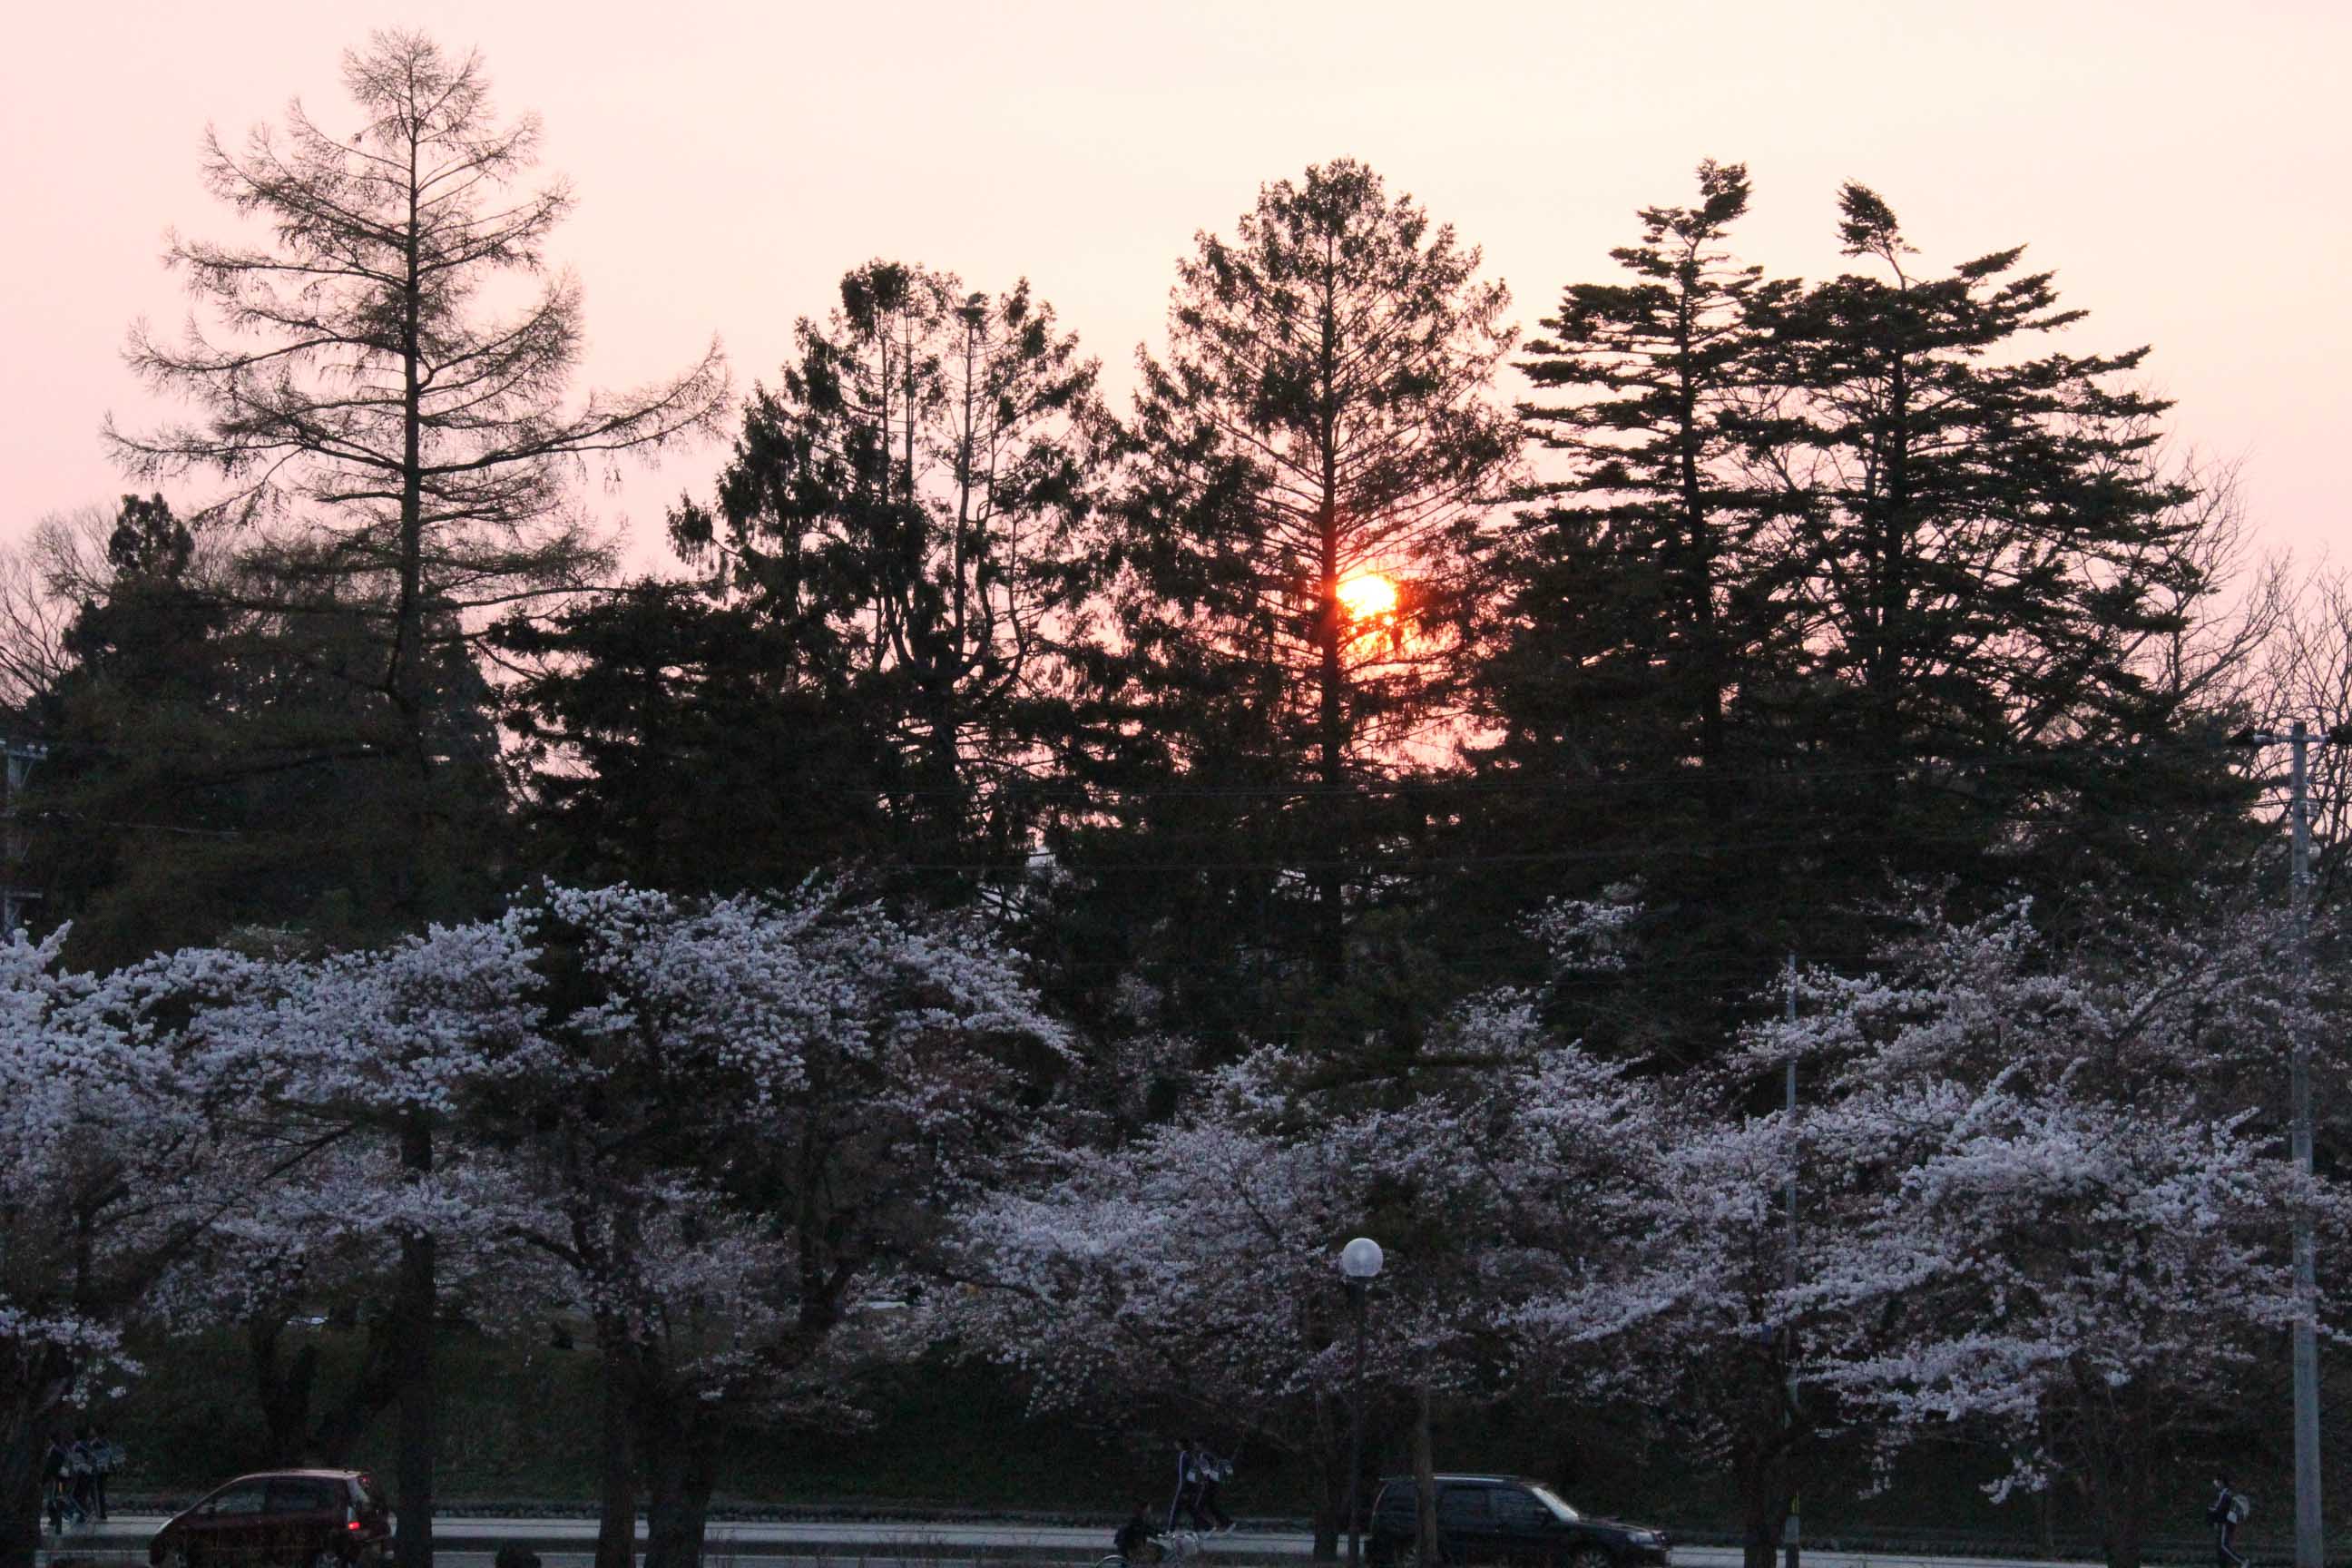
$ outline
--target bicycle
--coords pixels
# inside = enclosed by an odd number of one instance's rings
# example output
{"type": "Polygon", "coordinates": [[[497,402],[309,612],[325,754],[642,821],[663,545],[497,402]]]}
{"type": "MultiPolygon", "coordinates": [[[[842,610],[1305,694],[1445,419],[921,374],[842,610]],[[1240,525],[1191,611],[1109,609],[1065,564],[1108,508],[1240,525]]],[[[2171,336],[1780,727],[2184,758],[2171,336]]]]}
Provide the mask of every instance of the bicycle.
{"type": "Polygon", "coordinates": [[[1115,1552],[1097,1560],[1090,1568],[1172,1568],[1207,1555],[1204,1534],[1199,1531],[1183,1530],[1155,1533],[1147,1540],[1145,1551],[1132,1557],[1115,1552]]]}

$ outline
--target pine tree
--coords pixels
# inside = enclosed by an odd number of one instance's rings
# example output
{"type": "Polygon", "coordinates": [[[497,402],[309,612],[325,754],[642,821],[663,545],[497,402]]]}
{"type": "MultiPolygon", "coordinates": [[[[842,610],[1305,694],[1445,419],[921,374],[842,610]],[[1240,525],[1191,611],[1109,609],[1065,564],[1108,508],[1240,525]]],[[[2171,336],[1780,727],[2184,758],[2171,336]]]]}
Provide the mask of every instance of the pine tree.
{"type": "MultiPolygon", "coordinates": [[[[1839,194],[1843,248],[1872,268],[1823,282],[1784,304],[1771,321],[1780,372],[1799,401],[1771,455],[1800,522],[1811,674],[1799,722],[1814,767],[1819,837],[1807,891],[1844,903],[1885,871],[1985,888],[2064,887],[2084,874],[2108,874],[2106,849],[2154,839],[2186,845],[2236,798],[2217,756],[2197,751],[2200,720],[2142,656],[2150,640],[2180,633],[2211,607],[2201,539],[2212,518],[2158,462],[2163,401],[2136,388],[2148,350],[2079,355],[2051,342],[2085,314],[2059,305],[2052,273],[2020,271],[2022,247],[1992,252],[1937,277],[1918,277],[1894,211],[1872,190],[1849,183],[1839,194]]],[[[2161,854],[2138,868],[2178,880],[2161,854]]]]}
{"type": "Polygon", "coordinates": [[[795,676],[798,657],[786,634],[743,604],[714,605],[699,584],[646,581],[570,607],[551,621],[521,619],[499,626],[493,643],[534,671],[510,689],[505,709],[533,861],[549,875],[577,886],[624,884],[686,893],[733,892],[792,887],[821,865],[877,856],[888,843],[879,809],[887,769],[845,695],[795,676]]]}
{"type": "Polygon", "coordinates": [[[1517,439],[1509,417],[1489,401],[1490,378],[1512,343],[1504,288],[1477,278],[1481,256],[1363,164],[1341,160],[1265,186],[1229,238],[1203,232],[1177,273],[1165,359],[1143,354],[1115,621],[1119,662],[1104,707],[1103,780],[1131,790],[1125,841],[1097,847],[1098,878],[1128,879],[1119,858],[1170,868],[1144,895],[1171,929],[1241,933],[1260,951],[1290,948],[1284,927],[1303,922],[1317,984],[1328,993],[1346,971],[1351,900],[1375,882],[1364,858],[1410,842],[1411,812],[1370,816],[1363,786],[1404,776],[1443,757],[1451,744],[1470,542],[1510,477],[1517,439]]]}
{"type": "Polygon", "coordinates": [[[1611,251],[1625,278],[1570,285],[1520,367],[1544,396],[1519,405],[1528,429],[1553,456],[1529,509],[1486,553],[1493,602],[1479,687],[1491,741],[1483,747],[1465,837],[1514,846],[1527,859],[1463,879],[1456,902],[1484,909],[1460,929],[1487,935],[1510,909],[1549,898],[1630,889],[1643,914],[1630,934],[1647,943],[1653,967],[1676,975],[1628,1014],[1646,1034],[1672,1038],[1717,1021],[1720,993],[1688,982],[1692,971],[1711,965],[1738,992],[1777,943],[1769,903],[1751,890],[1773,874],[1767,822],[1774,696],[1793,679],[1801,616],[1787,579],[1789,530],[1783,492],[1760,479],[1751,455],[1779,401],[1766,375],[1764,313],[1793,290],[1729,252],[1728,234],[1748,210],[1750,186],[1743,165],[1700,164],[1696,205],[1643,208],[1640,241],[1611,251]]]}
{"type": "Polygon", "coordinates": [[[484,682],[468,663],[434,669],[429,722],[441,764],[430,778],[434,814],[451,832],[429,844],[415,840],[416,781],[382,763],[383,710],[370,692],[374,605],[338,600],[332,578],[288,582],[197,539],[161,498],[127,497],[100,554],[58,539],[50,553],[57,589],[79,605],[60,640],[71,661],[48,685],[39,706],[49,760],[35,773],[26,804],[31,869],[43,884],[42,921],[72,924],[67,952],[74,963],[106,969],[182,945],[239,941],[248,930],[329,943],[386,937],[396,910],[420,888],[439,907],[457,907],[494,891],[499,856],[443,854],[449,842],[494,845],[506,810],[484,682]]]}
{"type": "Polygon", "coordinates": [[[691,559],[717,552],[720,596],[770,632],[768,647],[789,663],[776,671],[842,707],[881,766],[873,782],[899,831],[898,858],[939,868],[927,879],[939,890],[969,882],[955,868],[972,861],[1020,867],[1030,850],[1031,780],[1068,745],[1070,664],[1101,569],[1095,523],[1095,473],[1110,432],[1096,387],[1097,368],[1024,281],[997,295],[968,290],[952,274],[877,260],[844,276],[839,308],[824,322],[803,320],[781,389],[754,395],[712,508],[688,504],[672,515],[672,537],[691,559]]]}
{"type": "Polygon", "coordinates": [[[1585,1037],[1674,1061],[1711,1055],[1791,946],[1824,963],[1858,955],[1895,887],[1952,885],[1961,905],[2099,883],[2182,891],[2241,819],[2243,798],[2211,744],[2221,716],[2164,668],[2164,653],[2213,612],[2217,511],[2160,468],[2159,402],[2129,386],[2146,352],[2082,357],[2042,346],[2081,314],[2058,309],[2050,274],[2018,275],[2014,249],[1920,280],[1885,205],[1859,186],[1843,192],[1844,241],[1884,270],[1801,288],[1732,260],[1724,241],[1748,200],[1741,169],[1704,164],[1696,205],[1644,210],[1642,243],[1614,253],[1629,280],[1571,286],[1527,366],[1534,382],[1569,394],[1524,409],[1559,467],[1520,527],[1489,552],[1498,611],[1480,687],[1492,734],[1463,837],[1525,850],[1524,870],[1465,878],[1446,928],[1457,951],[1496,944],[1529,909],[1563,900],[1554,928],[1612,905],[1607,963],[1554,971],[1557,1001],[1585,1037]]]}

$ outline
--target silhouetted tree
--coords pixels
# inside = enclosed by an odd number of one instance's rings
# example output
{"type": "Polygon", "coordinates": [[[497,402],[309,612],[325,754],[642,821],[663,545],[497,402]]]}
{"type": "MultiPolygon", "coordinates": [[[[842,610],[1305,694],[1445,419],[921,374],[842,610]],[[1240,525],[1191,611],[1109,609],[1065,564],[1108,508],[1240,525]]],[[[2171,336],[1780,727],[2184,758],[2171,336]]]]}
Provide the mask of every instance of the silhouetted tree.
{"type": "MultiPolygon", "coordinates": [[[[361,114],[354,132],[328,132],[294,104],[282,133],[257,128],[241,153],[207,133],[204,172],[212,192],[273,236],[262,246],[177,240],[170,253],[204,312],[177,342],[135,330],[131,359],[158,390],[194,400],[205,416],[144,435],[109,428],[126,466],[142,476],[218,470],[233,486],[205,516],[274,519],[299,537],[282,573],[352,584],[338,599],[378,625],[376,687],[393,711],[395,753],[419,781],[416,833],[432,829],[433,705],[434,640],[470,635],[479,611],[580,586],[604,559],[566,502],[568,478],[591,458],[658,445],[709,426],[727,390],[717,344],[686,373],[640,391],[565,403],[583,338],[579,286],[567,273],[546,276],[545,240],[572,203],[562,183],[528,184],[540,137],[535,119],[498,124],[478,56],[452,57],[418,32],[383,32],[344,58],[344,81],[361,114]],[[541,280],[516,312],[493,310],[484,295],[517,279],[541,280]]],[[[395,1304],[402,1383],[398,1554],[404,1568],[431,1562],[434,1266],[429,1235],[406,1239],[395,1304]]],[[[419,1176],[432,1164],[433,1121],[418,1110],[405,1133],[404,1156],[419,1176]]]]}
{"type": "Polygon", "coordinates": [[[1613,885],[1638,887],[1640,933],[1679,976],[1602,1034],[1671,1037],[1720,999],[1686,972],[1711,963],[1740,992],[1752,982],[1755,952],[1777,951],[1788,935],[1754,888],[1774,875],[1766,795],[1780,734],[1770,717],[1801,671],[1803,601],[1790,574],[1787,494],[1752,459],[1784,399],[1763,363],[1770,340],[1760,317],[1794,289],[1730,253],[1727,234],[1748,210],[1750,185],[1742,165],[1700,164],[1696,205],[1643,208],[1640,242],[1612,250],[1622,280],[1570,284],[1521,367],[1546,398],[1520,405],[1528,430],[1556,456],[1518,525],[1496,535],[1486,561],[1491,590],[1478,772],[1464,825],[1478,842],[1507,842],[1529,858],[1459,879],[1457,900],[1486,914],[1454,929],[1465,941],[1493,938],[1496,921],[1549,895],[1600,896],[1613,885]]]}
{"type": "Polygon", "coordinates": [[[570,606],[552,619],[508,622],[492,641],[535,671],[509,690],[504,721],[512,736],[532,858],[547,873],[579,886],[618,882],[685,893],[788,888],[825,862],[861,858],[885,847],[884,762],[846,694],[808,679],[790,635],[744,604],[714,604],[699,584],[646,581],[570,606]]]}
{"type": "Polygon", "coordinates": [[[1132,790],[1127,846],[1108,848],[1098,874],[1124,877],[1113,861],[1162,865],[1150,896],[1174,924],[1278,944],[1294,913],[1308,921],[1314,973],[1328,993],[1346,970],[1350,891],[1377,884],[1361,861],[1375,839],[1412,831],[1409,811],[1374,824],[1360,807],[1361,785],[1409,776],[1449,751],[1468,548],[1489,504],[1507,486],[1518,437],[1488,395],[1492,374],[1512,343],[1504,287],[1477,278],[1481,256],[1362,164],[1340,160],[1265,187],[1229,238],[1203,232],[1177,273],[1165,359],[1142,354],[1115,619],[1119,659],[1108,682],[1103,780],[1132,790]]]}
{"type": "Polygon", "coordinates": [[[1492,559],[1502,617],[1482,687],[1494,722],[1469,832],[1530,850],[1528,873],[1473,880],[1457,941],[1493,940],[1534,905],[1563,900],[1545,931],[1574,929],[1607,903],[1604,961],[1555,970],[1559,999],[1586,1037],[1685,1061],[1714,1052],[1790,944],[1823,962],[1855,958],[1895,884],[1948,887],[1964,910],[2033,892],[2063,900],[2087,885],[2186,896],[2242,829],[2245,797],[2216,746],[2228,689],[2180,662],[2246,657],[2205,637],[2233,515],[2165,468],[2156,449],[2163,405],[2127,385],[2145,352],[2084,357],[2043,346],[2081,314],[2059,310],[2050,274],[2015,275],[2014,249],[1920,280],[1885,204],[1857,185],[1841,194],[1845,244],[1887,275],[1847,275],[1811,288],[1768,280],[1724,254],[1723,231],[1747,206],[1742,171],[1705,164],[1697,206],[1644,211],[1643,244],[1616,253],[1631,281],[1571,287],[1529,374],[1573,395],[1529,407],[1530,425],[1565,455],[1564,473],[1492,559]]]}
{"type": "Polygon", "coordinates": [[[908,858],[951,868],[974,856],[1019,866],[1026,858],[1035,794],[1023,783],[1050,769],[1069,731],[1069,658],[1103,566],[1093,528],[1098,467],[1110,430],[1096,388],[1097,368],[1024,281],[998,295],[969,290],[951,274],[877,260],[844,276],[839,306],[824,323],[804,319],[780,390],[761,389],[747,404],[736,448],[711,508],[688,504],[673,514],[672,536],[690,558],[719,552],[720,594],[772,631],[796,678],[831,695],[884,761],[883,789],[908,858]]]}
{"type": "Polygon", "coordinates": [[[197,540],[160,498],[131,498],[97,551],[79,536],[43,540],[52,589],[79,605],[59,640],[70,661],[49,681],[37,710],[48,759],[33,772],[25,805],[29,872],[41,885],[41,922],[71,921],[70,960],[106,968],[182,945],[240,941],[240,928],[267,928],[269,941],[347,942],[388,934],[399,906],[419,888],[442,907],[458,905],[494,889],[499,858],[445,854],[452,842],[489,843],[505,806],[484,682],[451,639],[436,640],[429,722],[439,765],[428,781],[435,816],[453,830],[421,843],[413,833],[419,782],[381,760],[382,701],[373,694],[373,605],[336,601],[331,579],[289,584],[197,540]]]}
{"type": "Polygon", "coordinates": [[[528,183],[540,139],[535,117],[499,125],[479,57],[452,58],[421,34],[386,31],[344,59],[345,83],[363,118],[353,134],[327,132],[294,104],[282,133],[257,127],[240,153],[206,134],[206,184],[237,213],[268,223],[276,242],[259,247],[177,239],[169,254],[201,310],[178,341],[136,328],[131,359],[160,391],[192,399],[205,411],[201,421],[139,434],[109,425],[117,453],[134,473],[173,475],[216,471],[232,482],[201,519],[277,519],[299,537],[301,573],[364,584],[383,607],[382,690],[400,714],[413,764],[425,767],[426,644],[437,626],[471,629],[475,611],[578,587],[605,557],[567,500],[570,477],[596,456],[656,446],[709,427],[725,395],[724,366],[715,345],[687,373],[644,390],[565,405],[583,335],[579,284],[567,272],[548,275],[544,242],[572,205],[562,182],[528,183]],[[486,308],[484,292],[514,276],[540,279],[535,295],[511,314],[486,308]]]}
{"type": "Polygon", "coordinates": [[[1917,278],[1894,211],[1871,190],[1849,183],[1838,195],[1843,249],[1874,268],[1822,282],[1776,312],[1771,330],[1794,405],[1770,454],[1798,521],[1811,670],[1798,725],[1819,766],[1815,806],[1824,826],[1807,880],[1815,895],[1846,899],[1885,869],[2001,891],[2021,882],[2050,891],[2118,874],[2176,883],[2210,829],[2236,816],[2244,800],[2210,744],[2217,724],[2147,657],[2151,645],[2214,612],[2205,539],[2217,520],[2157,457],[2164,404],[2133,384],[2148,351],[2078,354],[2049,343],[2084,315],[2059,306],[2052,273],[2018,271],[2022,247],[1990,253],[1936,278],[1917,278]],[[1837,838],[1858,824],[1871,830],[1868,854],[1841,850],[1837,838]]]}

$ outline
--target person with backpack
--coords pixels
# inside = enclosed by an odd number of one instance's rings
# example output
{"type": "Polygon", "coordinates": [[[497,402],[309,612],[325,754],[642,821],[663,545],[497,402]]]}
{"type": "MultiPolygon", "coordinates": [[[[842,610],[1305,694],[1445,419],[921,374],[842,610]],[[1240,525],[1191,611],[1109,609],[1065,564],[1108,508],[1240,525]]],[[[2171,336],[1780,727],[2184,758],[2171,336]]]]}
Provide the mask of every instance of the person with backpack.
{"type": "Polygon", "coordinates": [[[1193,1445],[1189,1437],[1180,1438],[1177,1458],[1175,1489],[1167,1515],[1166,1530],[1171,1532],[1178,1529],[1181,1521],[1189,1515],[1194,1520],[1194,1529],[1200,1529],[1193,1487],[1193,1445]]]}
{"type": "Polygon", "coordinates": [[[96,1516],[97,1457],[94,1433],[86,1427],[77,1435],[68,1449],[68,1468],[74,1508],[85,1521],[96,1516]]]}
{"type": "Polygon", "coordinates": [[[110,1518],[107,1490],[110,1479],[125,1456],[121,1447],[108,1436],[103,1426],[94,1427],[92,1439],[93,1492],[97,1518],[102,1521],[110,1518]]]}
{"type": "Polygon", "coordinates": [[[2214,1527],[2217,1553],[2217,1568],[2244,1568],[2247,1559],[2234,1550],[2234,1533],[2251,1511],[2251,1500],[2234,1490],[2228,1474],[2222,1473],[2215,1477],[2216,1494],[2206,1512],[2207,1522],[2214,1527]]]}
{"type": "Polygon", "coordinates": [[[1195,1447],[1193,1454],[1195,1478],[1194,1497],[1194,1515],[1197,1520],[1206,1517],[1212,1522],[1208,1527],[1213,1533],[1229,1534],[1234,1528],[1234,1522],[1223,1508],[1220,1497],[1222,1482],[1231,1475],[1231,1460],[1219,1458],[1204,1447],[1195,1447]]]}
{"type": "Polygon", "coordinates": [[[61,1536],[64,1532],[68,1510],[71,1504],[68,1482],[68,1453],[63,1432],[52,1434],[42,1462],[41,1481],[43,1501],[50,1533],[61,1536]]]}

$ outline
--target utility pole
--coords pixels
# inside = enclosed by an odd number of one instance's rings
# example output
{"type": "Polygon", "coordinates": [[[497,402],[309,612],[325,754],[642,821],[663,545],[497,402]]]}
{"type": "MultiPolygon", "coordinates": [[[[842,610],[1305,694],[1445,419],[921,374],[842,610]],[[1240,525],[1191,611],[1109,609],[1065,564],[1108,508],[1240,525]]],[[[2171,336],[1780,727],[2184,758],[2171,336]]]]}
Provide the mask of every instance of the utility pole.
{"type": "MultiPolygon", "coordinates": [[[[2294,1246],[2297,1302],[2293,1331],[2293,1362],[2296,1509],[2295,1535],[2296,1568],[2321,1568],[2324,1555],[2315,1324],[2316,1298],[2314,1230],[2308,1212],[2300,1212],[2295,1224],[2294,1246]]],[[[2300,719],[2292,724],[2291,897],[2298,963],[2307,973],[2309,963],[2310,841],[2308,814],[2308,730],[2300,719]]],[[[2306,1181],[2313,1173],[2313,1119],[2307,1030],[2298,1028],[2292,1043],[2292,1138],[2294,1163],[2306,1181]]]]}
{"type": "Polygon", "coordinates": [[[0,868],[5,882],[0,882],[0,941],[22,923],[23,905],[38,898],[38,893],[16,886],[16,875],[26,854],[26,841],[17,819],[17,803],[26,785],[33,765],[47,759],[47,748],[37,744],[5,742],[5,805],[0,805],[0,816],[5,816],[5,868],[0,868]]]}
{"type": "MultiPolygon", "coordinates": [[[[2308,1213],[2297,1214],[2293,1242],[2297,1302],[2292,1334],[2295,1508],[2295,1568],[2324,1568],[2324,1539],[2321,1495],[2319,1401],[2315,1335],[2316,1305],[2315,1237],[2308,1213]]],[[[2310,843],[2308,795],[2308,752],[2313,738],[2305,721],[2296,720],[2284,735],[2245,730],[2231,737],[2231,743],[2251,748],[2283,743],[2291,747],[2290,831],[2291,835],[2290,899],[2297,963],[2306,973],[2309,965],[2310,843]]],[[[2291,1157],[2297,1171],[2307,1179],[2313,1173],[2313,1116],[2307,1035],[2298,1027],[2291,1046],[2291,1157]]],[[[2322,743],[2352,742],[2352,725],[2337,725],[2321,739],[2322,743]]]]}
{"type": "MultiPolygon", "coordinates": [[[[1784,1568],[1801,1568],[1801,1495],[1793,1485],[1797,1387],[1793,1323],[1784,1323],[1784,1463],[1789,1465],[1792,1484],[1790,1508],[1784,1524],[1784,1568]]],[[[1785,1192],[1785,1238],[1784,1283],[1791,1300],[1798,1282],[1797,1205],[1799,1152],[1795,1131],[1797,1109],[1797,1057],[1792,1044],[1785,1061],[1785,1089],[1789,1149],[1785,1192]]],[[[1786,959],[1786,1020],[1792,1027],[1797,1020],[1797,960],[1793,950],[1786,959]]]]}

